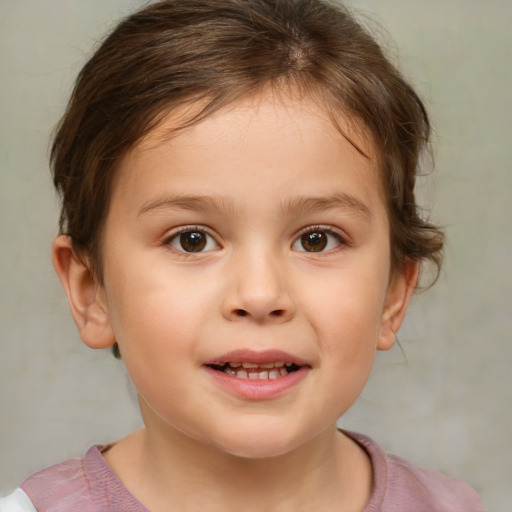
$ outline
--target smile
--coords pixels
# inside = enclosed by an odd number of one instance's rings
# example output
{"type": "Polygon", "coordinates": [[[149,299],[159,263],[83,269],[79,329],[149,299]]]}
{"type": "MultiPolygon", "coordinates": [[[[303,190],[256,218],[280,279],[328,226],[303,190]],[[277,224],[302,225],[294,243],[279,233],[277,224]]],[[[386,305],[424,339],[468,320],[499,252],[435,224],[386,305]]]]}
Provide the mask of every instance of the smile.
{"type": "Polygon", "coordinates": [[[300,366],[291,362],[273,362],[263,363],[241,362],[229,362],[222,364],[212,364],[206,365],[215,370],[240,379],[261,380],[274,380],[288,375],[300,369],[300,366]]]}

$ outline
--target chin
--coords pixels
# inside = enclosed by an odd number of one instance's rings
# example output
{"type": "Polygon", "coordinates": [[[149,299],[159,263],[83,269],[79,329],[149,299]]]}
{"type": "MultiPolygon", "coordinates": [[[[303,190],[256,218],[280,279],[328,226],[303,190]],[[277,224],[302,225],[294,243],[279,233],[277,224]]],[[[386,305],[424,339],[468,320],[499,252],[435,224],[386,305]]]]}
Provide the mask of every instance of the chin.
{"type": "Polygon", "coordinates": [[[289,430],[261,428],[263,429],[247,429],[237,432],[232,432],[227,438],[225,434],[221,439],[217,439],[216,446],[220,451],[233,456],[246,459],[262,459],[282,456],[291,452],[306,442],[308,440],[300,436],[296,436],[289,430]]]}
{"type": "Polygon", "coordinates": [[[272,445],[267,444],[269,443],[260,443],[262,444],[241,445],[226,447],[222,450],[227,454],[241,459],[254,460],[258,460],[274,458],[286,455],[286,454],[291,452],[296,447],[287,447],[272,445]]]}
{"type": "Polygon", "coordinates": [[[241,444],[236,446],[226,447],[225,450],[230,455],[240,458],[247,459],[264,459],[282,456],[293,450],[293,447],[284,447],[281,445],[277,446],[273,444],[263,442],[261,443],[249,443],[241,444]]]}

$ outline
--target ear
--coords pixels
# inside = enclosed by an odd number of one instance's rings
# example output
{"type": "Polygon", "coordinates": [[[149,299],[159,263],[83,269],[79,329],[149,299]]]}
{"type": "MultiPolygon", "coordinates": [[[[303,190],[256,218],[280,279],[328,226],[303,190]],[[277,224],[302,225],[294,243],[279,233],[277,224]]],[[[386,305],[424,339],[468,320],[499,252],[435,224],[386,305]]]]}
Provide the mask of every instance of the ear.
{"type": "Polygon", "coordinates": [[[73,318],[78,328],[81,339],[88,346],[92,348],[107,348],[115,344],[115,338],[110,321],[103,288],[91,271],[87,261],[75,252],[70,236],[60,235],[54,241],[52,249],[53,264],[65,291],[73,318]]]}
{"type": "Polygon", "coordinates": [[[382,350],[388,350],[393,346],[396,335],[402,324],[411,298],[417,283],[419,271],[419,263],[414,261],[406,261],[402,269],[395,274],[390,281],[387,293],[385,305],[382,315],[380,333],[377,345],[377,349],[382,350]]]}

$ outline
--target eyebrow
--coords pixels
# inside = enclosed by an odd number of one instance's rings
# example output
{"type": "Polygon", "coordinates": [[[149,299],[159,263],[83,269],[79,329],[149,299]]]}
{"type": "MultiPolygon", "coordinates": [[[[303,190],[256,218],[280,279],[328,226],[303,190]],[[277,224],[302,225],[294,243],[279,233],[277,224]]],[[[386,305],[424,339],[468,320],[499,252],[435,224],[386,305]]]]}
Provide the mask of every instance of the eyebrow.
{"type": "MultiPolygon", "coordinates": [[[[374,216],[368,206],[362,201],[346,193],[339,193],[334,195],[316,197],[298,196],[282,202],[280,206],[282,212],[286,215],[302,215],[315,213],[327,210],[339,209],[347,211],[369,221],[374,216]]],[[[142,206],[137,215],[139,217],[149,212],[155,212],[171,210],[208,211],[222,211],[231,214],[236,213],[235,204],[228,198],[220,197],[183,195],[159,198],[142,206]]]]}
{"type": "Polygon", "coordinates": [[[185,195],[183,196],[174,196],[164,197],[148,203],[141,207],[137,215],[139,217],[146,213],[170,210],[209,211],[207,210],[225,211],[232,214],[235,210],[233,202],[226,198],[219,197],[201,196],[185,195]]]}
{"type": "Polygon", "coordinates": [[[299,196],[286,201],[281,205],[283,212],[291,215],[302,214],[309,214],[327,210],[339,209],[348,211],[366,220],[370,221],[373,217],[372,211],[363,201],[351,195],[344,193],[331,194],[333,195],[315,197],[299,196]]]}

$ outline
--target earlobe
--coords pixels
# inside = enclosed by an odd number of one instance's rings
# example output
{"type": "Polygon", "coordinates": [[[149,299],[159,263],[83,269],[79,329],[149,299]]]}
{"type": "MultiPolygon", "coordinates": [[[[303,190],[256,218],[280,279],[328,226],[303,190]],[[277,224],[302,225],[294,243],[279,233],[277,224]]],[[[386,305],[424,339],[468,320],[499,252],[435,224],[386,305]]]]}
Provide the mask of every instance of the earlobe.
{"type": "Polygon", "coordinates": [[[402,269],[394,276],[389,285],[386,301],[381,320],[381,325],[379,338],[377,344],[377,349],[382,350],[389,350],[393,345],[395,340],[396,334],[400,328],[405,317],[406,312],[417,283],[419,271],[419,263],[414,261],[409,261],[404,264],[402,269]]]}
{"type": "Polygon", "coordinates": [[[66,294],[72,315],[77,326],[82,340],[86,345],[92,348],[107,348],[115,344],[115,337],[111,325],[103,289],[97,279],[91,271],[87,262],[77,254],[73,247],[71,237],[64,235],[60,235],[54,241],[52,249],[52,256],[53,264],[66,294]]]}

